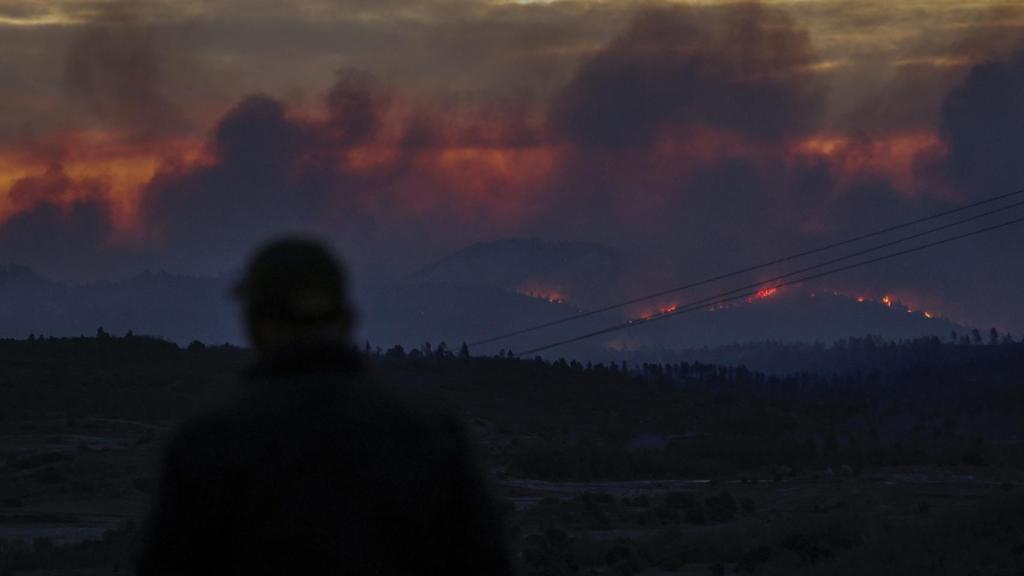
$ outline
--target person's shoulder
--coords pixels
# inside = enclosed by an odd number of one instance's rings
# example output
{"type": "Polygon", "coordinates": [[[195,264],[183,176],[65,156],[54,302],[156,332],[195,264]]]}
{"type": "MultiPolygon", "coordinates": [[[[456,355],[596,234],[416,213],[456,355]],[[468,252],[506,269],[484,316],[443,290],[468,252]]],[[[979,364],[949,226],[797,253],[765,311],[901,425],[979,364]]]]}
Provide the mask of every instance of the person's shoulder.
{"type": "Polygon", "coordinates": [[[164,450],[167,457],[180,463],[193,462],[202,465],[213,465],[219,462],[224,462],[243,441],[252,435],[254,415],[257,409],[246,401],[240,401],[216,408],[189,418],[180,424],[165,445],[164,450]]]}
{"type": "Polygon", "coordinates": [[[465,433],[461,418],[455,408],[438,402],[436,398],[426,398],[411,394],[404,394],[391,388],[383,386],[371,379],[366,379],[353,386],[350,396],[351,402],[348,407],[359,412],[361,420],[375,422],[374,428],[383,428],[393,435],[417,438],[426,442],[450,445],[458,443],[465,433]]]}

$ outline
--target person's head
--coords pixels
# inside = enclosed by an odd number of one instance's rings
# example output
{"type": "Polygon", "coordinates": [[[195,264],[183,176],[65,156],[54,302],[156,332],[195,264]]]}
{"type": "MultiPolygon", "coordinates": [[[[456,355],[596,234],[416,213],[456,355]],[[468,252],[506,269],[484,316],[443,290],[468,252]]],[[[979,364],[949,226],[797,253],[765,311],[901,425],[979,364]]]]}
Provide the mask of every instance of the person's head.
{"type": "Polygon", "coordinates": [[[247,333],[251,344],[258,355],[264,356],[275,350],[299,343],[328,340],[350,345],[354,321],[354,314],[348,297],[347,280],[343,266],[324,245],[313,240],[301,238],[287,238],[272,242],[261,249],[251,259],[240,282],[233,291],[242,304],[247,333]]]}

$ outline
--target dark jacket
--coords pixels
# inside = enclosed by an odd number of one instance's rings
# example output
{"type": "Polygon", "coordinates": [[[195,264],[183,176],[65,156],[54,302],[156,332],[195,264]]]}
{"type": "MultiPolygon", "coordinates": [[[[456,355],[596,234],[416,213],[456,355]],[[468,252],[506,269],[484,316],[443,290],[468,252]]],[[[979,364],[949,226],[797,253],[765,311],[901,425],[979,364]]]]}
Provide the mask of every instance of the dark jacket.
{"type": "Polygon", "coordinates": [[[279,356],[255,370],[243,401],[184,425],[166,448],[162,480],[143,539],[138,568],[140,576],[159,574],[507,574],[509,569],[494,508],[461,426],[453,419],[418,412],[364,382],[356,354],[339,348],[307,346],[279,356]]]}

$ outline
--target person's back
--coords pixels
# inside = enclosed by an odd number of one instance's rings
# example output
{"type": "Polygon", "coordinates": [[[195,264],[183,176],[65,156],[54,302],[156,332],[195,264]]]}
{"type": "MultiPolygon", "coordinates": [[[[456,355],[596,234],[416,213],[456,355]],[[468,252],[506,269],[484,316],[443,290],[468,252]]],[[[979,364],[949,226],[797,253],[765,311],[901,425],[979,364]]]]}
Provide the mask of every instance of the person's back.
{"type": "Polygon", "coordinates": [[[166,449],[162,483],[154,504],[138,567],[141,576],[166,573],[253,574],[347,573],[352,574],[506,574],[508,567],[494,510],[461,428],[454,419],[418,412],[366,382],[359,357],[345,341],[295,336],[266,350],[250,376],[245,397],[231,406],[185,424],[166,449]]]}

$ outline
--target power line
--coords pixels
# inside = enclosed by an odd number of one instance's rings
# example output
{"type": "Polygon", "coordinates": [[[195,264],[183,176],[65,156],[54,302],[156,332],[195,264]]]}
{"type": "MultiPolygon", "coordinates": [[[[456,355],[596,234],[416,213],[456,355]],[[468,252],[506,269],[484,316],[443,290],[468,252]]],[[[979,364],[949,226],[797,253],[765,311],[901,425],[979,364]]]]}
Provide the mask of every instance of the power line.
{"type": "MultiPolygon", "coordinates": [[[[534,354],[616,331],[622,330],[679,315],[753,296],[765,288],[761,288],[737,295],[722,298],[709,302],[699,301],[685,307],[665,312],[645,318],[631,320],[615,325],[527,350],[515,355],[519,357],[534,354]]],[[[770,287],[776,289],[801,283],[917,252],[959,240],[1004,228],[1024,222],[1024,217],[932,242],[874,258],[792,280],[782,282],[770,287]]],[[[718,298],[731,292],[727,292],[713,298],[718,298]]],[[[765,283],[760,283],[758,287],[763,287],[765,283]]]]}
{"type": "MultiPolygon", "coordinates": [[[[1019,195],[1024,194],[1024,188],[1012,192],[999,195],[931,215],[881,229],[812,249],[718,275],[631,299],[607,305],[561,318],[469,343],[471,347],[480,346],[574,321],[642,302],[709,284],[722,280],[831,250],[841,247],[958,213],[1019,195]]],[[[1015,204],[1005,208],[1011,208],[1020,205],[1015,204]]]]}
{"type": "MultiPolygon", "coordinates": [[[[741,298],[755,294],[768,285],[830,266],[913,240],[939,232],[996,214],[1024,205],[1024,200],[1017,203],[979,214],[910,235],[906,236],[812,265],[767,279],[722,292],[690,303],[685,308],[695,307],[700,308],[716,304],[718,299],[742,292],[741,298]],[[745,292],[752,289],[751,293],[745,292]]],[[[625,324],[640,324],[642,319],[631,319],[625,324]]]]}

